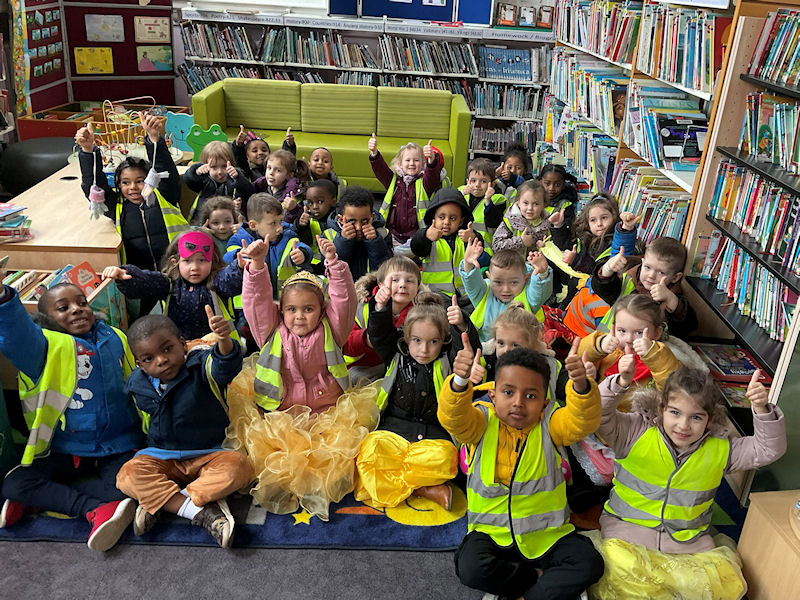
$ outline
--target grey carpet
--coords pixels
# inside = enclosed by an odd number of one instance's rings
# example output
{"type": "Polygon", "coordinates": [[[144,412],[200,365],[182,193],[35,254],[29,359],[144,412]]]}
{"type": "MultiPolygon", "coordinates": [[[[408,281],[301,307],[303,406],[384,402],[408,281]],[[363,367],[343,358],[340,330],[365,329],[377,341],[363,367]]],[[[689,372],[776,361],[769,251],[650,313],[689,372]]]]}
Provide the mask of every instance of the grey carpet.
{"type": "Polygon", "coordinates": [[[235,600],[307,599],[312,600],[388,600],[422,598],[433,600],[470,600],[482,598],[482,594],[461,585],[454,573],[452,552],[418,552],[236,549],[228,551],[217,548],[121,545],[104,554],[95,553],[82,544],[43,542],[0,542],[1,567],[0,596],[3,600],[138,600],[146,599],[235,600]]]}

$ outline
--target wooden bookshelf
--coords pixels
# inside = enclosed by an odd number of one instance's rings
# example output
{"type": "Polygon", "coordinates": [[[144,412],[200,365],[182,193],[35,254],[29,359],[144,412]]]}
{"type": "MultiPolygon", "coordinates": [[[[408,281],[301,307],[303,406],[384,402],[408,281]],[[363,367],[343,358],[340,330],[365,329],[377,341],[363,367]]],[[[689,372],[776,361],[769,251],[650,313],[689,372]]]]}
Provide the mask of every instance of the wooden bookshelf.
{"type": "Polygon", "coordinates": [[[762,87],[771,91],[779,95],[797,99],[800,99],[800,87],[783,85],[777,82],[749,75],[745,73],[740,73],[740,79],[757,87],[762,87]]]}

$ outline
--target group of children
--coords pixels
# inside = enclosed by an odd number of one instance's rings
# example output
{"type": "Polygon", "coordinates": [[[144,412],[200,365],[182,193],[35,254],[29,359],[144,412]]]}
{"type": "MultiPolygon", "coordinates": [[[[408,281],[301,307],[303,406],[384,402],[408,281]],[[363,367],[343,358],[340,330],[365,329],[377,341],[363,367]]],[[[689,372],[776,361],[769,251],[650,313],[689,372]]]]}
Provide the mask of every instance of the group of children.
{"type": "Polygon", "coordinates": [[[290,129],[279,152],[243,127],[232,145],[212,141],[183,178],[197,194],[187,223],[178,211],[177,175],[154,117],[141,115],[151,165],[128,157],[116,170],[113,188],[104,181],[90,127],[75,134],[87,197],[98,187],[122,237],[127,264],[104,270],[141,314],[126,334],[96,319],[79,287],[58,284],[42,296],[36,321],[29,319],[16,293],[6,286],[0,294],[0,349],[20,370],[20,395],[30,434],[21,463],[3,481],[0,526],[11,526],[32,508],[85,518],[90,522],[89,548],[110,549],[131,522],[138,536],[150,530],[165,511],[193,521],[226,548],[233,540],[234,520],[224,498],[245,489],[272,513],[304,509],[327,521],[329,504],[349,493],[374,506],[395,506],[414,493],[451,509],[454,486],[465,472],[469,531],[456,554],[456,570],[463,584],[503,598],[574,598],[590,587],[599,598],[629,597],[626,587],[635,579],[642,597],[655,597],[664,580],[676,582],[663,597],[689,597],[674,569],[698,565],[726,575],[703,578],[710,598],[740,598],[746,588],[734,552],[716,546],[709,532],[713,496],[725,473],[769,464],[785,451],[784,420],[755,373],[746,393],[753,407],[755,436],[728,440],[721,428],[719,395],[682,340],[698,323],[680,287],[686,251],[679,241],[660,237],[640,253],[636,215],[620,213],[613,197],[599,193],[579,211],[575,189],[564,167],[549,165],[535,178],[525,149],[512,145],[498,168],[485,158],[471,161],[462,188],[442,183],[442,155],[431,145],[405,144],[387,166],[374,133],[367,144],[374,175],[388,190],[376,215],[371,193],[336,176],[330,151],[316,147],[308,163],[298,159],[290,129]],[[576,339],[562,363],[545,342],[544,311],[561,307],[576,339]],[[569,514],[587,497],[605,503],[599,536],[577,535],[569,514]]]}

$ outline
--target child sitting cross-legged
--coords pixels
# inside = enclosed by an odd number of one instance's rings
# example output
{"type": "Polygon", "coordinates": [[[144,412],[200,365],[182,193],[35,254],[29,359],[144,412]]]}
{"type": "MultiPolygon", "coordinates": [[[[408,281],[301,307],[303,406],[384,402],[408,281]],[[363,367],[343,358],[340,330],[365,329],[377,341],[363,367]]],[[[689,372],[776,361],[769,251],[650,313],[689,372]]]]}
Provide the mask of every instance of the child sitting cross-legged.
{"type": "Polygon", "coordinates": [[[221,316],[215,316],[210,306],[205,306],[208,323],[217,340],[212,349],[195,348],[187,354],[187,345],[176,325],[164,315],[149,315],[139,319],[129,329],[129,341],[138,367],[125,385],[140,412],[146,416],[148,444],[120,469],[116,479],[118,488],[139,502],[134,521],[134,533],[141,536],[152,528],[162,510],[191,520],[192,524],[204,527],[221,547],[231,547],[235,522],[225,500],[228,495],[248,484],[254,478],[251,466],[245,455],[221,447],[229,421],[227,413],[226,388],[242,368],[241,346],[232,340],[230,323],[221,316]]]}
{"type": "Polygon", "coordinates": [[[711,524],[713,499],[725,473],[754,469],[774,462],[786,451],[786,426],[781,409],[768,402],[768,390],[759,382],[760,372],[756,369],[745,392],[752,407],[754,436],[729,437],[725,428],[725,405],[710,374],[683,367],[670,375],[661,391],[651,388],[634,392],[634,411],[626,414],[615,409],[633,382],[635,366],[630,354],[620,359],[619,373],[601,383],[602,420],[597,432],[615,451],[613,488],[600,520],[601,531],[589,533],[605,560],[605,575],[592,590],[592,597],[602,600],[620,598],[648,598],[659,600],[678,598],[703,598],[709,600],[741,598],[747,590],[738,556],[725,536],[712,535],[711,524]]]}
{"type": "Polygon", "coordinates": [[[470,377],[475,356],[466,347],[456,358],[452,375],[444,382],[439,400],[439,421],[454,438],[474,449],[468,470],[467,489],[468,533],[455,553],[456,573],[465,585],[484,592],[510,598],[576,598],[603,575],[603,560],[587,538],[577,534],[570,523],[561,457],[556,447],[573,443],[594,431],[600,422],[600,395],[594,382],[587,379],[585,365],[573,350],[564,363],[569,375],[566,407],[558,408],[547,397],[550,368],[544,358],[529,349],[520,348],[505,352],[497,361],[495,386],[482,401],[472,404],[473,389],[470,377]]]}
{"type": "Polygon", "coordinates": [[[309,266],[312,256],[311,249],[305,244],[300,242],[290,224],[283,221],[284,211],[279,200],[265,193],[258,193],[251,196],[248,208],[250,218],[246,226],[242,225],[237,232],[229,239],[228,251],[224,256],[225,262],[233,263],[244,246],[251,244],[254,240],[263,240],[267,244],[268,252],[265,258],[276,299],[278,291],[285,281],[302,267],[309,266]]]}
{"type": "Polygon", "coordinates": [[[533,313],[540,313],[539,320],[544,320],[541,311],[541,306],[552,294],[552,269],[548,266],[546,258],[540,252],[529,252],[527,265],[519,253],[513,250],[501,250],[491,257],[487,280],[483,278],[478,260],[483,251],[482,244],[475,238],[468,243],[463,260],[459,266],[459,274],[464,284],[467,295],[475,308],[470,317],[477,328],[485,351],[491,352],[489,345],[492,339],[493,324],[497,318],[508,306],[511,301],[521,302],[525,308],[533,313]]]}
{"type": "Polygon", "coordinates": [[[38,304],[42,326],[35,324],[20,301],[17,292],[8,286],[0,287],[0,350],[19,370],[19,387],[25,420],[31,430],[19,465],[7,474],[2,485],[2,496],[6,499],[0,513],[0,527],[12,527],[30,509],[48,510],[88,521],[91,526],[87,544],[91,550],[104,551],[114,546],[134,517],[135,503],[115,487],[117,472],[141,443],[141,423],[134,406],[124,391],[125,380],[135,367],[124,333],[96,319],[82,290],[73,284],[61,283],[43,293],[38,304]]]}

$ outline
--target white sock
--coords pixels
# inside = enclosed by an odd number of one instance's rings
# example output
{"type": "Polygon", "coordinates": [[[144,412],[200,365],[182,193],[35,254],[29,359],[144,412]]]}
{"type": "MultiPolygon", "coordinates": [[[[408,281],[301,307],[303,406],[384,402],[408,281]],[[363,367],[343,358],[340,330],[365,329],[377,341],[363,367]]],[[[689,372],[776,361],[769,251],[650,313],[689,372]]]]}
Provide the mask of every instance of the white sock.
{"type": "Polygon", "coordinates": [[[184,488],[180,490],[180,492],[181,494],[188,498],[189,496],[188,492],[186,488],[184,488]]]}
{"type": "Polygon", "coordinates": [[[176,514],[179,516],[191,520],[203,509],[194,505],[191,499],[188,496],[176,514]]]}

